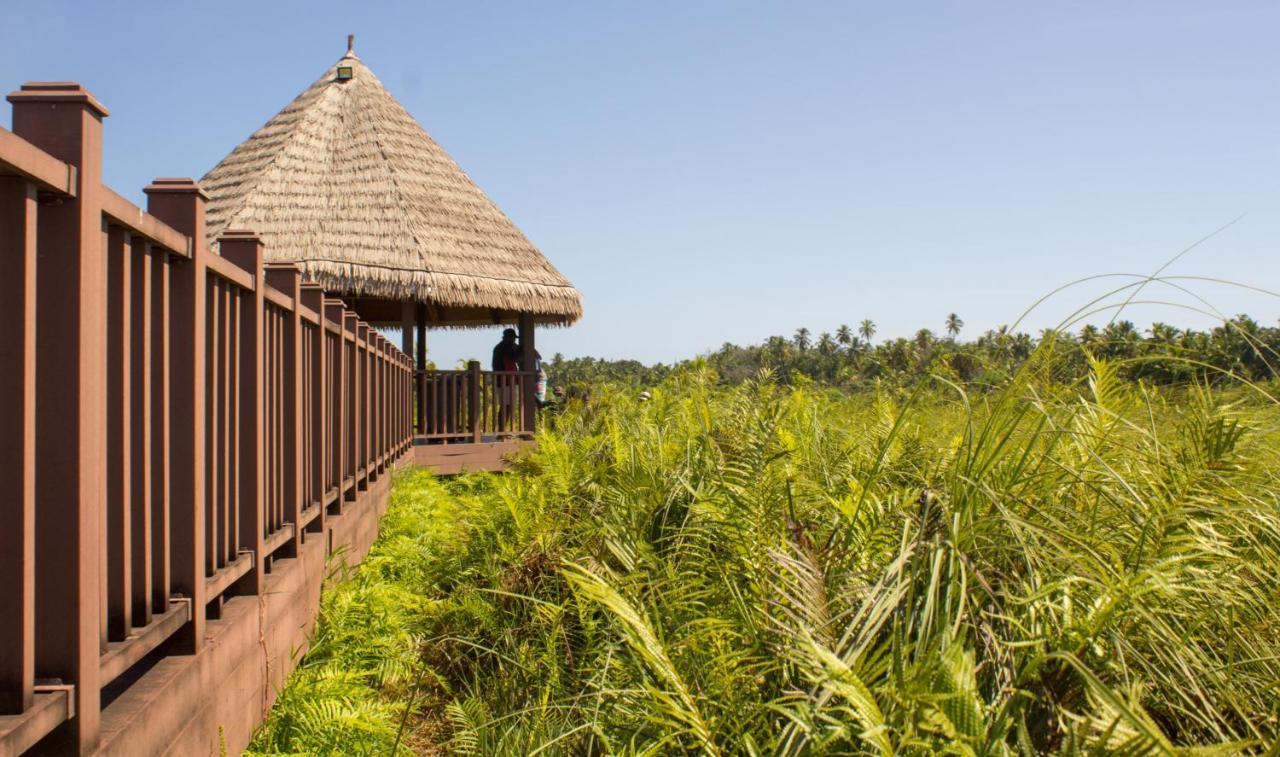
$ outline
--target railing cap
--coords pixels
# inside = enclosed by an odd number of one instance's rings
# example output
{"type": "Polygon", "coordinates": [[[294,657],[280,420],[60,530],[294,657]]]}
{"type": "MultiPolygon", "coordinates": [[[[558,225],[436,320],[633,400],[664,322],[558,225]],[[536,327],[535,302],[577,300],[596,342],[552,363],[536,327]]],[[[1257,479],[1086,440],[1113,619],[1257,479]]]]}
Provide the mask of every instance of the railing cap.
{"type": "Polygon", "coordinates": [[[195,194],[207,201],[210,197],[193,178],[185,178],[158,177],[142,190],[147,194],[195,194]]]}
{"type": "Polygon", "coordinates": [[[224,231],[219,237],[219,241],[224,240],[238,242],[252,242],[262,244],[262,241],[256,232],[250,230],[238,229],[224,231]]]}
{"type": "Polygon", "coordinates": [[[85,104],[100,117],[109,117],[109,110],[91,93],[77,82],[42,82],[37,81],[24,83],[19,90],[10,93],[7,98],[10,103],[58,103],[65,102],[85,104]]]}

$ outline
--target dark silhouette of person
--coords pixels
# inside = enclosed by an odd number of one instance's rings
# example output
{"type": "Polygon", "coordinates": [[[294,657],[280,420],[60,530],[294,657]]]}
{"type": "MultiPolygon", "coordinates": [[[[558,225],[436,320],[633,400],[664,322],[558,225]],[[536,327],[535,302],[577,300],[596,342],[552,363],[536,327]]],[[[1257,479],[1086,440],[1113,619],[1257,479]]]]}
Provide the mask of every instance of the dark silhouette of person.
{"type": "Polygon", "coordinates": [[[501,341],[493,348],[492,359],[492,370],[496,372],[520,370],[521,349],[517,342],[517,335],[514,329],[508,328],[503,331],[501,341]]]}
{"type": "MultiPolygon", "coordinates": [[[[492,358],[492,370],[496,373],[519,371],[522,351],[517,342],[517,335],[515,329],[507,328],[503,332],[501,341],[494,347],[492,358]]],[[[504,383],[495,386],[498,428],[499,433],[514,430],[509,428],[515,416],[514,409],[516,394],[514,383],[504,383]]]]}

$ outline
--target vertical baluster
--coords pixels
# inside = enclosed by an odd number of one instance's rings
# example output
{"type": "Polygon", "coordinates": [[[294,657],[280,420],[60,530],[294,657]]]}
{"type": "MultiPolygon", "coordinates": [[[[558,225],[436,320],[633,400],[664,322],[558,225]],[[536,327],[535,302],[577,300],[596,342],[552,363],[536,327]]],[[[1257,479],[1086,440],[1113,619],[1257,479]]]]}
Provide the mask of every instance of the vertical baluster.
{"type": "Polygon", "coordinates": [[[0,616],[0,715],[20,713],[33,704],[35,645],[35,478],[36,336],[37,188],[20,177],[0,177],[0,256],[8,265],[5,276],[0,277],[0,459],[8,460],[10,474],[0,479],[0,544],[0,607],[10,608],[0,616]]]}
{"type": "Polygon", "coordinates": [[[133,625],[147,626],[152,620],[152,492],[150,486],[152,471],[151,437],[152,379],[150,374],[152,318],[152,252],[145,239],[138,237],[134,241],[129,257],[132,298],[129,341],[130,349],[131,427],[129,431],[131,469],[129,475],[132,500],[131,545],[132,575],[131,614],[133,625]]]}
{"type": "Polygon", "coordinates": [[[240,499],[238,486],[241,469],[239,428],[238,424],[242,388],[239,380],[240,330],[240,299],[238,287],[228,282],[222,282],[224,323],[223,334],[224,349],[221,378],[223,394],[223,461],[221,469],[223,476],[223,492],[221,533],[223,537],[221,548],[222,564],[226,565],[238,558],[236,521],[240,499]]]}
{"type": "Polygon", "coordinates": [[[130,401],[131,397],[129,344],[132,296],[129,258],[133,242],[128,232],[112,225],[107,232],[107,369],[106,397],[108,442],[107,447],[107,497],[105,540],[102,552],[106,564],[101,576],[106,598],[107,623],[101,630],[102,650],[106,650],[106,642],[124,640],[131,628],[131,527],[130,401]]]}
{"type": "Polygon", "coordinates": [[[208,276],[203,284],[207,289],[209,335],[207,367],[207,444],[206,465],[207,475],[205,519],[206,547],[206,576],[212,576],[221,564],[222,556],[218,526],[221,520],[223,471],[225,467],[222,460],[223,442],[222,377],[223,301],[220,278],[208,276]]]}
{"type": "Polygon", "coordinates": [[[151,382],[151,441],[152,461],[150,473],[152,520],[152,562],[153,582],[152,605],[154,613],[168,610],[171,590],[171,525],[169,488],[171,477],[171,416],[171,368],[170,325],[171,289],[169,255],[157,250],[152,257],[151,382]]]}

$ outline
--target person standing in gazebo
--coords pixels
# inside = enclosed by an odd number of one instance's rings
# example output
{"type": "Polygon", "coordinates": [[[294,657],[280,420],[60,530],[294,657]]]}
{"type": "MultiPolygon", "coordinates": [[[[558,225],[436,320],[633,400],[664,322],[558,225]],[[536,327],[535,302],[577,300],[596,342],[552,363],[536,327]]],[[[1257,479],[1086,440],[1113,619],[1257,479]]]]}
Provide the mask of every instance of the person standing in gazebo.
{"type": "MultiPolygon", "coordinates": [[[[521,354],[521,349],[517,342],[517,332],[511,328],[507,328],[503,332],[501,341],[494,347],[492,357],[492,369],[495,373],[502,372],[514,372],[520,370],[521,354]]],[[[506,429],[513,412],[515,387],[510,383],[506,383],[498,390],[498,429],[506,429]]]]}

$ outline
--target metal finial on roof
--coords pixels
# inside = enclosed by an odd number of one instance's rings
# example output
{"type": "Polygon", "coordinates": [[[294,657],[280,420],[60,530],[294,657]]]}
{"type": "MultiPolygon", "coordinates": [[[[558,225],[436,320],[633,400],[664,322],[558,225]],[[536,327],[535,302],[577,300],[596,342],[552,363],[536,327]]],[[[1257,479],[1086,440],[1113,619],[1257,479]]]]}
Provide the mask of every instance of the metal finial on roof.
{"type": "Polygon", "coordinates": [[[354,55],[354,34],[347,34],[347,55],[354,55]]]}

